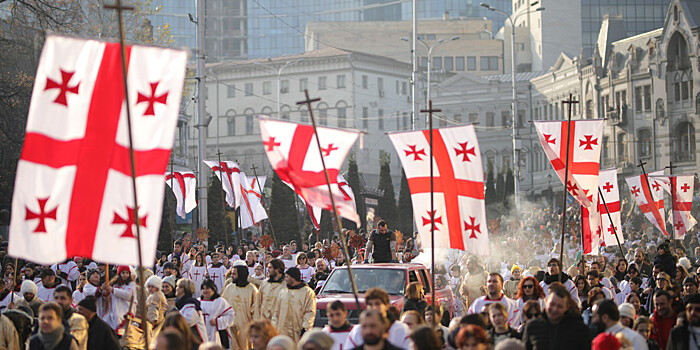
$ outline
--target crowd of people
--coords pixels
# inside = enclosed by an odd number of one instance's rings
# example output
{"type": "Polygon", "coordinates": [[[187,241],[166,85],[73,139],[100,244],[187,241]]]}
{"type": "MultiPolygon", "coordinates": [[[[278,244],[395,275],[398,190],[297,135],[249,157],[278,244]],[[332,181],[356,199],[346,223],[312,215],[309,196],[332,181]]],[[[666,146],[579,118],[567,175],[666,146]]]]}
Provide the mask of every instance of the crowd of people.
{"type": "MultiPolygon", "coordinates": [[[[696,349],[700,347],[700,297],[698,290],[700,267],[700,247],[696,231],[672,242],[639,221],[625,220],[622,245],[602,247],[598,255],[583,255],[576,235],[567,231],[562,241],[559,215],[546,208],[532,208],[527,219],[517,222],[505,216],[491,223],[491,254],[486,257],[453,251],[436,254],[434,289],[451,293],[451,303],[429,302],[422,283],[409,283],[400,291],[406,295],[398,304],[381,286],[363,291],[364,308],[350,317],[356,304],[331,301],[324,310],[316,310],[316,297],[335,268],[349,264],[422,262],[424,256],[418,236],[405,237],[392,231],[382,220],[369,232],[360,232],[367,244],[351,247],[348,259],[339,250],[339,236],[310,243],[285,242],[265,247],[255,240],[238,246],[219,244],[209,247],[186,234],[174,242],[172,252],[158,252],[154,267],[143,272],[145,302],[139,302],[140,289],[139,274],[132,266],[111,266],[79,257],[51,266],[41,266],[5,257],[5,249],[0,250],[4,283],[0,283],[0,349],[307,349],[696,349]],[[324,328],[313,328],[317,317],[328,318],[324,328]]],[[[579,214],[572,210],[570,222],[577,222],[579,214]]]]}

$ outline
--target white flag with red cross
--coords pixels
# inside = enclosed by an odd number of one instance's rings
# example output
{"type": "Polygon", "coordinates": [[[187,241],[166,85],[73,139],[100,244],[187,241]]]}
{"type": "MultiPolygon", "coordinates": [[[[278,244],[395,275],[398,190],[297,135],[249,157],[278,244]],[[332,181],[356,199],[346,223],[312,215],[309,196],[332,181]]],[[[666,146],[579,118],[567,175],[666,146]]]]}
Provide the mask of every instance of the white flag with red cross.
{"type": "Polygon", "coordinates": [[[254,194],[262,203],[262,190],[264,189],[267,177],[268,176],[247,176],[246,179],[250,187],[250,188],[253,192],[250,193],[254,194]]]}
{"type": "Polygon", "coordinates": [[[175,171],[166,173],[165,178],[166,184],[170,186],[176,198],[177,203],[176,206],[176,212],[178,216],[184,219],[186,218],[187,213],[191,212],[197,205],[196,196],[196,178],[194,172],[187,170],[175,171]]]}
{"type": "Polygon", "coordinates": [[[667,236],[670,236],[665,227],[664,218],[665,213],[664,206],[662,181],[653,179],[654,176],[663,176],[663,170],[648,173],[648,176],[642,175],[625,178],[631,193],[643,214],[653,225],[667,236]]]}
{"type": "MultiPolygon", "coordinates": [[[[348,183],[340,173],[337,177],[337,182],[339,189],[342,194],[342,200],[345,202],[352,202],[353,207],[355,207],[355,197],[353,192],[351,188],[348,183]]],[[[315,230],[318,231],[320,230],[320,222],[322,214],[322,208],[317,207],[313,207],[307,204],[301,196],[299,196],[303,204],[306,205],[308,214],[311,222],[315,230]]],[[[294,189],[292,185],[285,182],[290,188],[294,189]]]]}
{"type": "Polygon", "coordinates": [[[691,175],[680,175],[676,176],[673,175],[669,176],[650,176],[651,181],[656,180],[662,182],[664,190],[671,194],[673,205],[671,223],[673,227],[675,239],[683,239],[686,232],[688,232],[697,222],[691,214],[692,201],[693,197],[695,176],[691,175]]]}
{"type": "Polygon", "coordinates": [[[604,121],[600,120],[554,121],[536,121],[535,126],[542,146],[559,179],[565,184],[567,191],[582,205],[582,233],[584,244],[584,254],[597,254],[600,241],[602,237],[602,229],[600,225],[599,200],[598,190],[600,158],[604,121]],[[568,170],[567,179],[564,179],[568,163],[568,170]]]}
{"type": "Polygon", "coordinates": [[[238,164],[232,161],[223,161],[219,162],[215,161],[209,161],[205,160],[204,163],[209,166],[219,179],[226,196],[226,204],[234,209],[240,206],[242,197],[241,182],[241,171],[238,164]]]}
{"type": "Polygon", "coordinates": [[[345,196],[338,183],[338,176],[341,167],[348,153],[359,135],[359,132],[355,131],[318,127],[317,131],[321,147],[321,152],[319,152],[315,133],[312,126],[259,117],[261,136],[268,159],[281,180],[291,185],[295,192],[302,197],[307,205],[329,211],[333,211],[331,199],[321,158],[321,153],[328,173],[328,179],[337,210],[341,216],[354,222],[359,226],[360,218],[356,211],[353,201],[345,200],[345,196]]]}
{"type": "Polygon", "coordinates": [[[599,184],[600,192],[604,201],[600,199],[599,207],[601,218],[601,227],[603,235],[603,245],[608,246],[612,246],[617,245],[616,234],[620,244],[624,243],[621,224],[620,203],[619,189],[617,175],[617,169],[613,169],[601,170],[599,174],[599,184]]]}
{"type": "Polygon", "coordinates": [[[48,36],[44,44],[35,79],[22,153],[18,164],[12,204],[9,244],[9,255],[46,265],[64,261],[67,257],[80,256],[103,262],[124,265],[138,265],[136,218],[137,210],[143,261],[148,265],[154,260],[160,225],[165,184],[164,177],[173,143],[188,56],[185,51],[141,46],[129,46],[126,51],[129,108],[131,113],[138,207],[134,204],[121,52],[120,44],[55,36],[48,36]]]}
{"type": "Polygon", "coordinates": [[[247,177],[244,172],[240,172],[240,178],[242,199],[240,209],[240,223],[242,228],[247,228],[252,226],[264,219],[269,218],[262,204],[259,189],[252,188],[251,185],[256,185],[255,178],[253,178],[253,183],[249,182],[247,177]]]}
{"type": "Polygon", "coordinates": [[[403,165],[411,194],[415,221],[424,248],[431,247],[431,229],[434,225],[435,237],[435,248],[449,248],[469,251],[474,254],[489,255],[488,227],[485,210],[483,172],[481,155],[473,125],[455,127],[443,128],[433,130],[433,195],[434,205],[432,211],[430,203],[431,189],[430,164],[430,134],[429,130],[394,133],[389,135],[403,165]]]}

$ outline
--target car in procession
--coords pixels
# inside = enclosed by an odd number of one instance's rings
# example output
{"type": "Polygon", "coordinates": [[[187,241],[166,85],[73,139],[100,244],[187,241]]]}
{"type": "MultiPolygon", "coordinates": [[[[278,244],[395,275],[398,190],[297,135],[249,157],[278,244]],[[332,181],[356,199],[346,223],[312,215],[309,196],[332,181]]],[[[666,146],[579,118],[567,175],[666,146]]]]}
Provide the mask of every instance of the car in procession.
{"type": "MultiPolygon", "coordinates": [[[[420,282],[423,286],[427,303],[432,304],[432,286],[430,272],[424,265],[415,263],[381,263],[377,264],[361,264],[351,266],[357,288],[359,301],[361,310],[358,310],[353,293],[351,284],[347,270],[347,266],[337,267],[331,272],[316,298],[316,316],[313,327],[324,327],[328,322],[326,310],[329,304],[337,300],[341,301],[348,310],[347,318],[350,323],[358,324],[361,311],[365,309],[364,292],[373,287],[383,288],[389,295],[390,303],[400,311],[404,305],[404,297],[407,286],[413,282],[420,282]]],[[[453,302],[453,294],[451,288],[448,287],[435,291],[436,305],[444,305],[447,310],[451,310],[453,302]]]]}

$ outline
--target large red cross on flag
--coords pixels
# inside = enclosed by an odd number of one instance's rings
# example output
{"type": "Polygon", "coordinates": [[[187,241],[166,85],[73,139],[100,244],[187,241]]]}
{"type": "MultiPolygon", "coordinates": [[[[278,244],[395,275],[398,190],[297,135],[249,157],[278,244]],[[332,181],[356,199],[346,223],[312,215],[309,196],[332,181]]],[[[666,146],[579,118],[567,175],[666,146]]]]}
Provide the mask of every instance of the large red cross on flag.
{"type": "Polygon", "coordinates": [[[262,194],[261,190],[264,189],[267,177],[268,176],[248,176],[247,175],[246,180],[248,182],[249,186],[252,191],[251,194],[256,196],[258,199],[262,200],[262,194]]]}
{"type": "Polygon", "coordinates": [[[477,138],[472,125],[444,128],[433,130],[433,153],[434,171],[433,175],[434,201],[434,210],[430,206],[430,134],[429,130],[394,133],[388,134],[402,163],[410,189],[415,221],[424,247],[429,248],[431,244],[431,226],[435,227],[435,248],[450,248],[470,251],[475,254],[489,255],[488,228],[485,211],[482,161],[477,138]]]}
{"type": "MultiPolygon", "coordinates": [[[[9,255],[46,265],[64,261],[67,257],[80,256],[112,264],[137,265],[136,210],[133,199],[130,158],[120,44],[53,36],[48,36],[45,42],[37,70],[27,123],[25,140],[18,166],[13,197],[9,244],[9,255]]],[[[158,237],[165,184],[163,180],[173,142],[188,55],[184,51],[132,45],[126,49],[128,90],[132,122],[139,220],[143,262],[153,262],[158,237]],[[158,98],[138,99],[139,95],[158,98]]]]}
{"type": "Polygon", "coordinates": [[[165,173],[165,181],[168,186],[172,186],[172,190],[176,198],[177,203],[176,208],[176,212],[178,216],[184,219],[186,218],[187,213],[191,212],[197,205],[195,193],[196,191],[196,178],[194,172],[187,170],[180,171],[176,171],[165,173]]]}
{"type": "Polygon", "coordinates": [[[209,166],[219,179],[222,185],[222,187],[226,195],[226,203],[233,208],[238,208],[241,203],[242,194],[241,183],[241,171],[238,164],[232,161],[223,161],[219,162],[215,161],[209,161],[205,160],[204,163],[209,166]]]}
{"type": "MultiPolygon", "coordinates": [[[[268,159],[282,181],[290,184],[297,194],[301,196],[308,205],[330,211],[333,210],[322,163],[318,148],[315,134],[312,126],[259,117],[261,136],[268,159]]],[[[359,227],[360,219],[353,201],[346,200],[337,179],[342,165],[348,153],[359,135],[357,131],[318,127],[317,130],[334,200],[338,211],[341,216],[355,222],[359,227]]]]}
{"type": "Polygon", "coordinates": [[[662,182],[664,191],[665,190],[672,195],[673,205],[672,216],[669,220],[673,227],[675,239],[683,239],[685,234],[696,224],[696,220],[691,214],[691,210],[695,180],[693,175],[682,175],[672,176],[650,176],[650,182],[656,180],[662,182]]]}
{"type": "Polygon", "coordinates": [[[652,179],[655,177],[664,175],[662,170],[648,173],[648,176],[641,175],[625,178],[631,193],[643,214],[653,225],[667,236],[670,236],[665,227],[664,218],[665,213],[664,206],[662,181],[652,179]]]}
{"type": "Polygon", "coordinates": [[[253,176],[253,182],[249,182],[249,179],[244,172],[240,172],[241,196],[242,200],[240,214],[240,223],[242,228],[247,228],[252,226],[264,219],[269,218],[261,201],[261,196],[258,188],[251,188],[252,185],[258,186],[253,176]]]}
{"type": "MultiPolygon", "coordinates": [[[[342,201],[347,202],[348,206],[352,201],[352,206],[355,207],[355,197],[353,192],[347,181],[345,179],[341,174],[338,174],[337,179],[337,184],[342,195],[342,201]]],[[[317,232],[320,230],[320,222],[323,208],[315,207],[308,205],[300,195],[299,197],[304,205],[306,205],[308,214],[312,224],[317,232]]],[[[284,182],[291,188],[294,189],[294,187],[289,183],[284,182]]]]}
{"type": "Polygon", "coordinates": [[[599,188],[605,203],[601,200],[599,204],[599,209],[601,217],[601,225],[603,240],[603,245],[608,246],[613,246],[617,244],[616,235],[620,243],[624,243],[621,224],[620,205],[619,189],[617,175],[617,169],[613,169],[601,170],[599,174],[599,188]],[[610,215],[608,217],[608,210],[610,215]],[[612,217],[612,223],[610,220],[612,217]]]}

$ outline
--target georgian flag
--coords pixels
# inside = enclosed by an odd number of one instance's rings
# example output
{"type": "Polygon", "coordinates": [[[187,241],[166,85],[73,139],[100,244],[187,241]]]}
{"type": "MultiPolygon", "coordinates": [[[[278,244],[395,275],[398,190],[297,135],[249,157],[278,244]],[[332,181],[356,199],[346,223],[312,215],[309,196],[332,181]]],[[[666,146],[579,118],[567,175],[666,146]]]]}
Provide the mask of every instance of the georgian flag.
{"type": "Polygon", "coordinates": [[[262,191],[265,187],[266,180],[267,176],[262,175],[264,176],[247,176],[246,179],[250,187],[253,192],[252,193],[262,201],[262,191]]]}
{"type": "Polygon", "coordinates": [[[170,186],[176,198],[177,203],[176,206],[176,212],[178,216],[184,219],[186,218],[187,213],[191,212],[197,205],[196,196],[196,178],[193,172],[188,170],[182,171],[175,171],[171,173],[169,172],[165,174],[165,181],[168,186],[170,186]]]}
{"type": "MultiPolygon", "coordinates": [[[[337,181],[340,191],[343,197],[343,201],[348,202],[352,202],[353,208],[355,205],[355,197],[353,192],[351,188],[348,183],[341,174],[338,174],[337,181]]],[[[310,220],[316,231],[320,231],[320,222],[322,214],[322,208],[317,207],[313,207],[307,204],[301,196],[298,197],[306,207],[310,220]]],[[[292,185],[285,182],[290,188],[294,189],[292,185]]]]}
{"type": "Polygon", "coordinates": [[[219,162],[215,161],[209,161],[205,160],[204,163],[209,166],[219,179],[226,196],[226,201],[227,205],[235,209],[241,205],[242,194],[241,185],[241,171],[238,164],[232,161],[223,161],[219,162]]]}
{"type": "Polygon", "coordinates": [[[261,202],[261,197],[258,190],[250,187],[256,183],[249,182],[247,177],[244,172],[240,172],[241,194],[241,203],[240,220],[241,228],[247,228],[252,226],[264,219],[269,218],[261,202]]]}
{"type": "Polygon", "coordinates": [[[691,175],[672,176],[651,176],[652,179],[660,181],[663,185],[664,190],[671,194],[673,203],[672,217],[670,218],[674,231],[675,239],[683,239],[685,234],[696,224],[696,219],[691,215],[691,211],[694,188],[695,177],[691,175]]]}
{"type": "Polygon", "coordinates": [[[394,133],[388,134],[402,163],[410,189],[415,221],[424,248],[429,248],[431,244],[431,229],[434,225],[435,237],[435,248],[449,248],[469,251],[474,254],[489,255],[488,227],[485,210],[482,159],[473,125],[455,127],[443,128],[433,130],[433,158],[434,170],[433,174],[434,210],[430,205],[430,160],[430,134],[429,130],[394,133]]]}
{"type": "Polygon", "coordinates": [[[620,244],[624,243],[621,222],[619,188],[617,178],[617,169],[613,169],[601,170],[599,176],[599,187],[602,194],[602,199],[599,204],[599,208],[601,217],[601,227],[603,235],[603,241],[605,246],[612,246],[617,245],[616,234],[620,244]],[[612,223],[609,219],[612,218],[612,223]]]}
{"type": "Polygon", "coordinates": [[[357,139],[360,132],[322,127],[317,128],[321,146],[321,153],[318,149],[316,137],[312,126],[277,120],[273,120],[260,116],[259,121],[263,145],[270,163],[282,181],[291,184],[293,189],[310,206],[332,211],[331,197],[326,180],[320,154],[323,154],[333,197],[338,211],[341,216],[355,222],[359,227],[360,218],[356,211],[353,201],[346,200],[337,180],[340,169],[349,151],[357,139]]]}
{"type": "Polygon", "coordinates": [[[663,170],[651,172],[645,176],[644,174],[626,178],[629,190],[644,215],[653,225],[667,236],[670,236],[665,227],[664,218],[665,213],[664,206],[662,181],[653,179],[654,177],[663,176],[663,170]]]}
{"type": "Polygon", "coordinates": [[[147,265],[154,261],[160,225],[165,184],[164,177],[173,143],[184,79],[187,56],[186,51],[140,46],[128,46],[126,52],[129,109],[131,113],[138,207],[134,203],[120,44],[49,35],[45,41],[37,70],[27,122],[24,144],[18,165],[12,204],[9,244],[9,255],[46,265],[64,261],[67,257],[80,256],[111,264],[138,265],[136,216],[140,227],[142,259],[147,265]]]}

